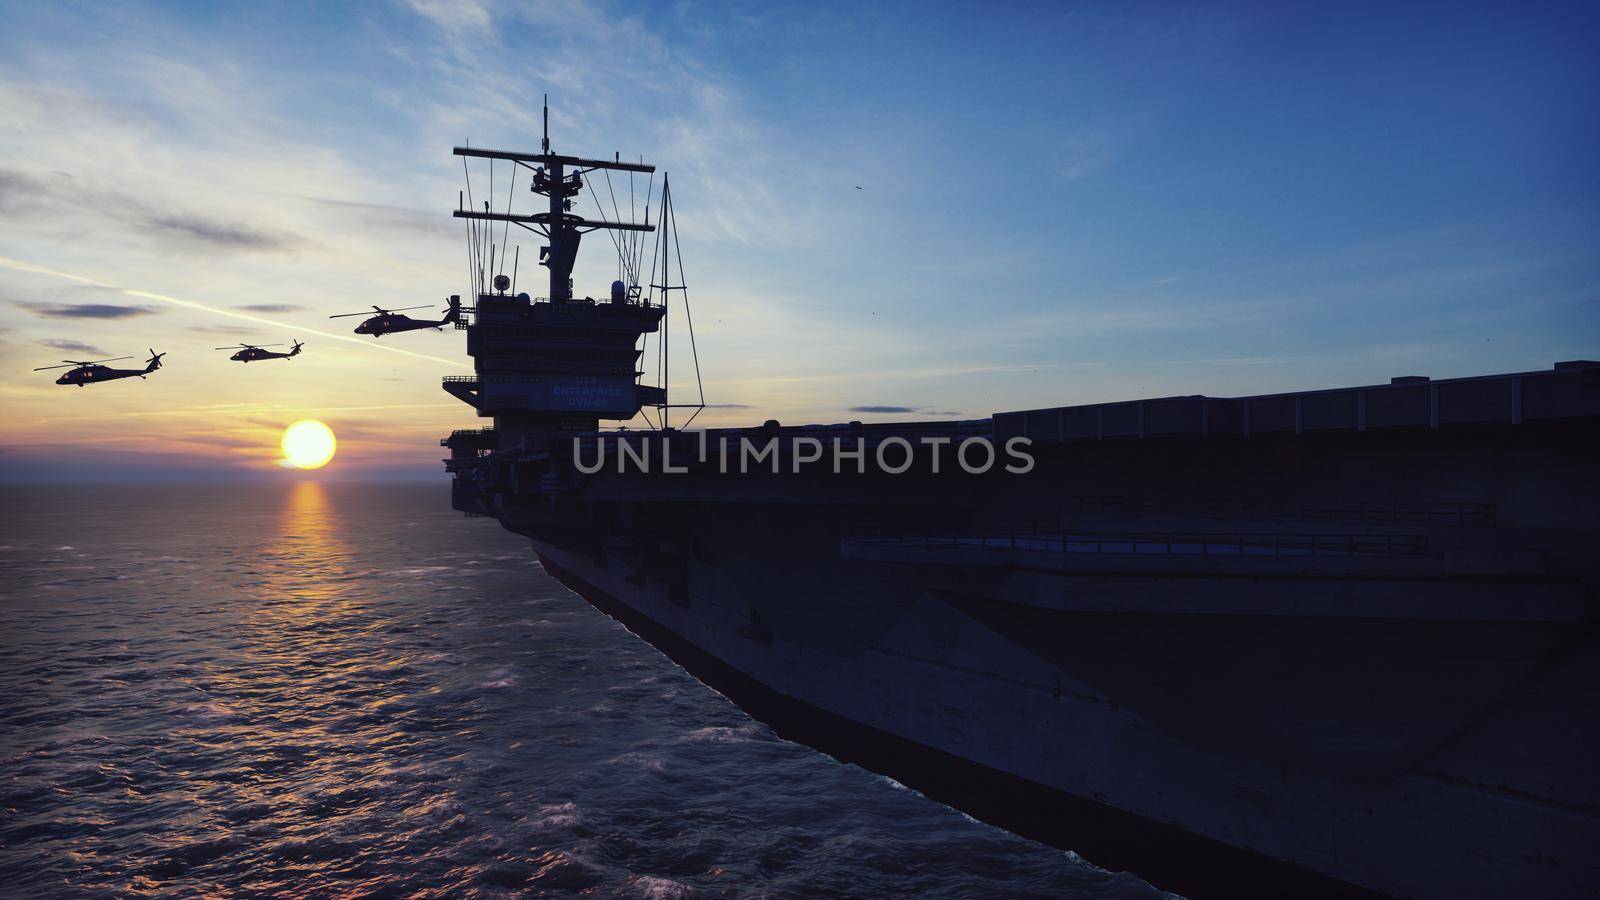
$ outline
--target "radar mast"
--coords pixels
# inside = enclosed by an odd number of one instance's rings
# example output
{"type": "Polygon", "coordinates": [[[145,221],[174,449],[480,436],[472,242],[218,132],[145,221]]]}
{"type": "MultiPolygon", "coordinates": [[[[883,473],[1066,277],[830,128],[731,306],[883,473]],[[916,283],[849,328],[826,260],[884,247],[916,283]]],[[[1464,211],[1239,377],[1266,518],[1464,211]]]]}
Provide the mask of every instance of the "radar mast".
{"type": "Polygon", "coordinates": [[[654,174],[656,167],[646,164],[583,158],[550,153],[547,100],[544,107],[544,133],[539,154],[531,154],[457,146],[452,151],[458,156],[510,161],[516,166],[532,170],[531,191],[547,198],[546,212],[525,215],[460,208],[453,213],[456,218],[513,223],[546,237],[548,245],[541,248],[540,263],[549,269],[549,299],[555,303],[573,300],[572,273],[582,236],[591,231],[604,229],[621,232],[653,232],[653,224],[605,220],[602,208],[600,222],[573,213],[574,199],[584,188],[584,175],[597,170],[654,174]]]}

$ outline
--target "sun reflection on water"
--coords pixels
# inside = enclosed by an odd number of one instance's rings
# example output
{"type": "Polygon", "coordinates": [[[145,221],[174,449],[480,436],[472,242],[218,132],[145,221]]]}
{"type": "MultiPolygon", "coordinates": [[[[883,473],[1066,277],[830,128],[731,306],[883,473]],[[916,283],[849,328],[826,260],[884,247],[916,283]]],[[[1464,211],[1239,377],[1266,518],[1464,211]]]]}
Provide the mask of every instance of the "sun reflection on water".
{"type": "Polygon", "coordinates": [[[249,811],[251,829],[264,841],[260,851],[302,884],[325,884],[324,878],[346,878],[362,863],[349,852],[390,826],[385,809],[395,796],[449,797],[422,786],[404,784],[404,760],[420,741],[405,727],[424,686],[413,665],[415,653],[404,643],[405,625],[395,620],[373,581],[383,573],[369,569],[343,529],[349,527],[334,490],[315,481],[294,483],[257,539],[260,553],[248,562],[250,610],[228,660],[211,668],[199,685],[207,697],[203,716],[183,730],[182,738],[211,752],[225,752],[231,774],[215,779],[193,798],[198,805],[249,811]]]}
{"type": "Polygon", "coordinates": [[[340,521],[326,487],[317,481],[297,481],[290,489],[279,512],[276,539],[267,549],[268,553],[279,560],[292,560],[299,566],[307,567],[294,580],[296,587],[313,585],[318,579],[317,575],[329,574],[322,568],[347,556],[347,549],[339,537],[340,521]]]}

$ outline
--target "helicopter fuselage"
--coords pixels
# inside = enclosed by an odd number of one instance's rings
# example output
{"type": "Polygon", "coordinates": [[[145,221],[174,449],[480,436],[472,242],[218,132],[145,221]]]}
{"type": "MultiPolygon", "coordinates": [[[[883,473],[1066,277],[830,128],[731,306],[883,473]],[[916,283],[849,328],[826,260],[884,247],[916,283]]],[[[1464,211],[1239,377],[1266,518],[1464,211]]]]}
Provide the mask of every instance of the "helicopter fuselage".
{"type": "Polygon", "coordinates": [[[444,325],[448,324],[450,320],[429,320],[415,319],[401,314],[391,313],[373,316],[362,321],[353,331],[358,334],[369,334],[375,337],[380,337],[385,334],[402,332],[429,328],[442,329],[444,325]]]}
{"type": "Polygon", "coordinates": [[[230,361],[250,362],[271,359],[290,359],[296,354],[292,352],[278,352],[265,350],[258,348],[247,348],[239,351],[230,356],[230,361]]]}
{"type": "Polygon", "coordinates": [[[119,369],[101,365],[90,365],[72,369],[62,374],[55,383],[59,385],[74,385],[78,386],[136,376],[142,377],[152,371],[145,369],[119,369]]]}

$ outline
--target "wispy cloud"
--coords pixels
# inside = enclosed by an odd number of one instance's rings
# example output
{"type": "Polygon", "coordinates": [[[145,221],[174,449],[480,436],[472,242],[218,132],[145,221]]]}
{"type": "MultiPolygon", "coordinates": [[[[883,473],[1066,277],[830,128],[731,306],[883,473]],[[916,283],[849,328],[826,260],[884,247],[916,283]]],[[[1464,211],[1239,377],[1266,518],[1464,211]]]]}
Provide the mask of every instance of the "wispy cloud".
{"type": "Polygon", "coordinates": [[[305,311],[310,308],[301,305],[291,304],[269,303],[271,304],[250,304],[240,305],[233,308],[245,311],[266,314],[282,314],[305,311]]]}
{"type": "Polygon", "coordinates": [[[148,233],[205,245],[212,249],[275,251],[290,249],[300,245],[302,240],[294,236],[256,229],[241,223],[227,223],[191,214],[187,216],[162,215],[135,208],[126,213],[135,223],[144,227],[148,233]]]}
{"type": "Polygon", "coordinates": [[[304,239],[296,235],[261,228],[242,221],[230,222],[199,211],[172,211],[170,199],[158,202],[136,197],[109,186],[98,175],[54,171],[49,177],[12,170],[0,170],[0,210],[25,221],[43,219],[60,223],[69,218],[109,218],[129,227],[130,232],[159,243],[227,251],[284,251],[305,245],[304,239]]]}
{"type": "Polygon", "coordinates": [[[89,356],[105,356],[107,352],[96,346],[79,341],[62,339],[45,339],[38,342],[41,346],[65,352],[82,354],[89,356]]]}
{"type": "Polygon", "coordinates": [[[452,227],[450,220],[436,210],[425,210],[378,203],[322,197],[305,197],[304,199],[327,211],[334,213],[343,227],[353,224],[365,229],[378,229],[402,235],[410,234],[429,238],[454,237],[459,229],[452,227]]]}
{"type": "Polygon", "coordinates": [[[156,313],[159,309],[149,306],[106,304],[28,304],[22,305],[36,314],[47,318],[66,319],[123,319],[156,313]]]}
{"type": "Polygon", "coordinates": [[[923,407],[892,405],[865,405],[849,407],[849,412],[871,414],[918,414],[928,416],[960,416],[965,414],[963,412],[951,410],[933,410],[923,407]]]}
{"type": "Polygon", "coordinates": [[[753,112],[736,79],[725,76],[689,50],[646,24],[644,17],[622,15],[602,4],[572,0],[551,4],[503,5],[463,0],[414,0],[408,5],[436,30],[436,39],[391,48],[411,65],[428,70],[441,89],[426,98],[397,94],[389,100],[399,111],[443,133],[477,135],[491,122],[496,134],[539,134],[542,90],[552,90],[551,137],[558,149],[598,133],[625,137],[633,148],[618,148],[625,157],[641,151],[693,188],[695,200],[677,213],[685,235],[750,245],[791,243],[812,239],[820,212],[804,190],[791,190],[820,178],[814,167],[768,121],[753,112]],[[510,71],[499,61],[517,52],[520,37],[538,39],[542,52],[521,70],[510,71]],[[640,115],[641,92],[652,103],[650,115],[640,115]]]}
{"type": "Polygon", "coordinates": [[[215,325],[217,326],[189,326],[187,330],[194,333],[208,335],[237,336],[249,336],[262,334],[264,329],[248,326],[215,325]]]}

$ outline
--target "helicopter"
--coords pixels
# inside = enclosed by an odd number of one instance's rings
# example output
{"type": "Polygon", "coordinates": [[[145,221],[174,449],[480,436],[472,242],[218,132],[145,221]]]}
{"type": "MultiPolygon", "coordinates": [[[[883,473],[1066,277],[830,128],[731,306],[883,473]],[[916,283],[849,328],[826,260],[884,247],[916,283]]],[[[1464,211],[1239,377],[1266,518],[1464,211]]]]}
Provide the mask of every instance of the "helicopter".
{"type": "MultiPolygon", "coordinates": [[[[460,297],[453,295],[449,298],[447,313],[439,320],[414,319],[399,313],[408,310],[430,308],[425,306],[388,310],[376,306],[372,307],[376,314],[368,317],[353,330],[356,334],[370,334],[375,337],[380,337],[385,334],[432,328],[442,330],[444,326],[460,320],[460,297]]],[[[335,318],[369,315],[364,313],[337,314],[328,318],[335,318]]]]}
{"type": "Polygon", "coordinates": [[[137,376],[141,378],[161,367],[161,359],[166,353],[157,353],[151,348],[151,354],[144,369],[119,369],[106,366],[103,363],[133,358],[128,356],[97,361],[78,361],[64,360],[65,365],[38,367],[33,371],[40,371],[70,367],[69,371],[62,374],[55,383],[61,385],[76,385],[81,387],[86,384],[137,376]]]}
{"type": "Polygon", "coordinates": [[[295,340],[289,352],[277,352],[264,349],[266,347],[282,346],[282,344],[260,345],[243,344],[214,348],[216,350],[238,350],[229,357],[233,361],[247,362],[271,359],[289,359],[299,354],[303,346],[302,342],[295,340]]]}

